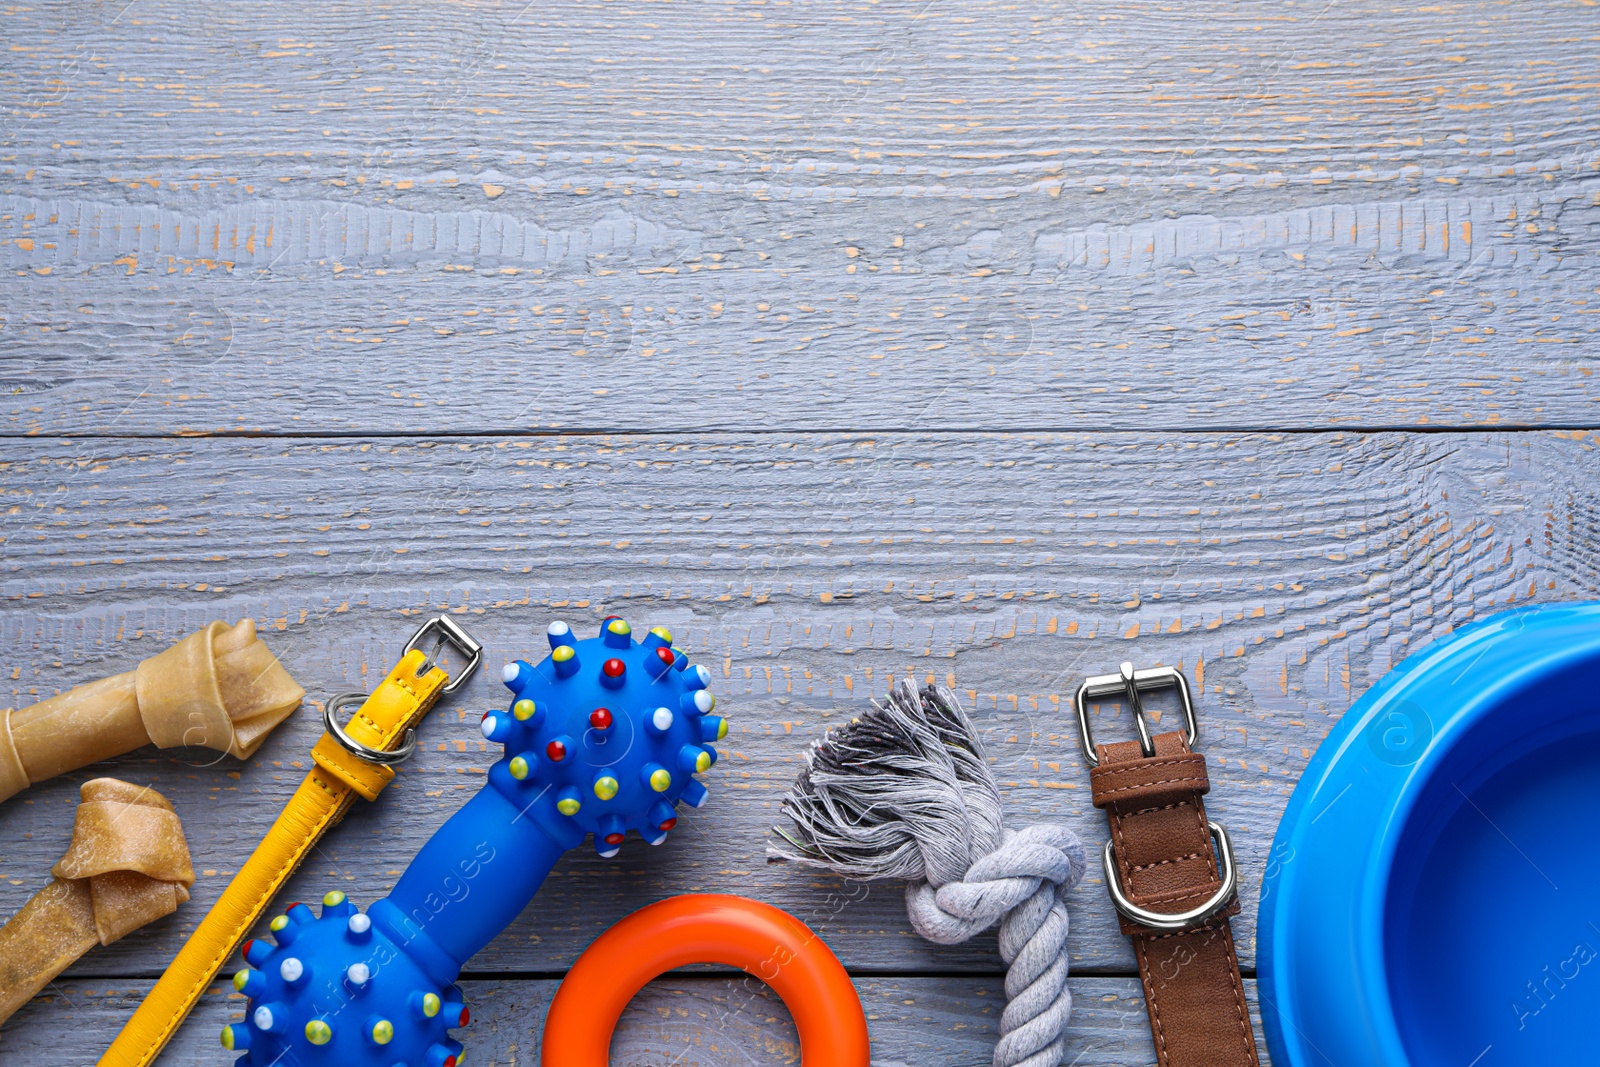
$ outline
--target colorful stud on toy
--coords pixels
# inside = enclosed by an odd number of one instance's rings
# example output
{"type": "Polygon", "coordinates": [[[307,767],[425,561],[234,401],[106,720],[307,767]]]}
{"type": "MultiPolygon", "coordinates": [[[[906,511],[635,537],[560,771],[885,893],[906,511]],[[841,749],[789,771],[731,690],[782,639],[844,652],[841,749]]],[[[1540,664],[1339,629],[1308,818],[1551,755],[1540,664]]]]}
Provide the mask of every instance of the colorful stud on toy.
{"type": "Polygon", "coordinates": [[[422,849],[389,895],[361,912],[338,890],[324,896],[321,917],[297,903],[268,925],[277,946],[261,938],[245,944],[247,968],[234,977],[235,987],[251,999],[244,1021],[224,1028],[221,1042],[248,1067],[318,1067],[458,1067],[463,1047],[447,1033],[468,1023],[462,992],[452,984],[464,963],[519,915],[562,853],[591,836],[601,857],[615,856],[632,830],[652,845],[664,842],[676,824],[678,802],[697,808],[707,799],[706,787],[690,775],[709,769],[716,756],[704,742],[725,735],[726,723],[706,717],[714,702],[705,688],[710,672],[689,664],[660,627],[636,643],[628,623],[612,616],[602,623],[600,636],[579,642],[563,622],[549,627],[550,656],[536,666],[520,660],[507,665],[502,676],[511,696],[508,709],[483,716],[482,735],[504,746],[503,758],[489,769],[489,782],[422,849]]]}

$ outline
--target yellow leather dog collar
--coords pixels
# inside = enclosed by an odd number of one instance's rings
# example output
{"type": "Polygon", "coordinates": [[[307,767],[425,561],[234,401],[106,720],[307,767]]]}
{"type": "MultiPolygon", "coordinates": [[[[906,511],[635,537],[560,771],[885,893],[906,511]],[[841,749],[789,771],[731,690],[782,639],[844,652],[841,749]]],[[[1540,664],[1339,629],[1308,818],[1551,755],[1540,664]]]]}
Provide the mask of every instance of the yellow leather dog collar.
{"type": "Polygon", "coordinates": [[[371,758],[386,753],[391,763],[405,757],[414,741],[412,730],[442,693],[451,693],[463,684],[481,662],[482,648],[450,618],[441,615],[424,624],[407,644],[404,655],[343,729],[331,715],[325,717],[330,728],[311,750],[315,764],[266,835],[103,1056],[99,1067],[146,1067],[160,1053],[224,963],[321,836],[342,818],[357,794],[372,801],[394,776],[392,768],[371,758]],[[468,663],[453,681],[433,659],[446,642],[468,657],[468,663]],[[417,647],[430,632],[438,641],[431,655],[417,647]],[[395,741],[405,736],[402,752],[393,752],[395,741]]]}

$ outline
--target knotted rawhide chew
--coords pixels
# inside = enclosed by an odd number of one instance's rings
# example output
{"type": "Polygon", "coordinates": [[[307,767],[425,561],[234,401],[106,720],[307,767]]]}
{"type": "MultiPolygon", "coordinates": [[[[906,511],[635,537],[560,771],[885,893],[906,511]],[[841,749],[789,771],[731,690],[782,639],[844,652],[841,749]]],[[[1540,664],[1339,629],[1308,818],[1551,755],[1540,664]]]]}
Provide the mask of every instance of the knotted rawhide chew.
{"type": "Polygon", "coordinates": [[[5,1020],[95,944],[110,944],[134,930],[172,912],[187,899],[195,878],[182,826],[170,803],[152,789],[101,777],[83,784],[70,847],[52,870],[55,877],[0,928],[0,1023],[5,1020]]]}
{"type": "Polygon", "coordinates": [[[1042,823],[1015,830],[1002,827],[1001,798],[972,724],[949,689],[900,682],[887,699],[847,725],[829,731],[808,754],[807,765],[782,805],[795,831],[775,830],[788,846],[769,849],[769,856],[819,867],[853,879],[907,878],[907,911],[914,930],[940,945],[962,942],[1000,921],[999,948],[1008,968],[1005,986],[1008,1000],[993,1061],[996,1067],[1054,1067],[1061,1062],[1069,1013],[1066,892],[1082,878],[1086,864],[1083,846],[1071,829],[1042,823]]]}
{"type": "Polygon", "coordinates": [[[253,620],[245,619],[232,626],[216,621],[125,673],[81,685],[34,705],[0,714],[0,801],[53,776],[153,744],[159,747],[202,746],[243,759],[253,754],[271,730],[298,707],[304,692],[257,635],[253,620]]]}

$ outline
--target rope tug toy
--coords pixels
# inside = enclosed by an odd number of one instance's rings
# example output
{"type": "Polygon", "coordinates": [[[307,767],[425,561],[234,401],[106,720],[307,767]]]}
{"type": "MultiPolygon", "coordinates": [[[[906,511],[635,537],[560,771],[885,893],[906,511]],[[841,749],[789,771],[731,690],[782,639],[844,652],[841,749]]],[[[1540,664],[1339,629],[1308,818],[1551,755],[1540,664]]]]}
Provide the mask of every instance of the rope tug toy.
{"type": "Polygon", "coordinates": [[[614,616],[602,622],[600,636],[578,642],[564,622],[549,626],[550,655],[536,667],[520,660],[507,665],[502,677],[512,696],[509,710],[485,713],[481,732],[505,748],[483,788],[426,843],[388,896],[362,912],[338,890],[325,895],[320,917],[298,902],[268,925],[277,944],[252,939],[243,949],[249,967],[235,975],[234,986],[250,998],[245,1023],[225,1026],[221,1042],[250,1067],[399,1067],[458,1067],[463,1047],[446,1032],[468,1024],[469,1014],[455,980],[464,963],[520,914],[559,857],[591,835],[601,857],[614,857],[631,829],[653,844],[662,844],[677,821],[676,802],[703,805],[708,790],[690,775],[708,770],[718,757],[709,743],[726,736],[726,722],[712,714],[709,673],[673,649],[671,633],[659,627],[635,643],[628,623],[614,616]]]}
{"type": "Polygon", "coordinates": [[[999,948],[1008,968],[1005,986],[1008,1000],[993,1061],[995,1067],[1054,1067],[1061,1062],[1071,1004],[1066,947],[1069,924],[1064,897],[1086,870],[1085,850],[1076,835],[1065,827],[1040,823],[1017,830],[1002,827],[1000,795],[971,722],[948,689],[902,682],[861,717],[824,735],[808,753],[807,764],[782,805],[796,831],[774,830],[788,845],[768,849],[771,858],[795,861],[860,880],[907,879],[907,913],[915,931],[937,944],[963,942],[1000,921],[999,948]]]}

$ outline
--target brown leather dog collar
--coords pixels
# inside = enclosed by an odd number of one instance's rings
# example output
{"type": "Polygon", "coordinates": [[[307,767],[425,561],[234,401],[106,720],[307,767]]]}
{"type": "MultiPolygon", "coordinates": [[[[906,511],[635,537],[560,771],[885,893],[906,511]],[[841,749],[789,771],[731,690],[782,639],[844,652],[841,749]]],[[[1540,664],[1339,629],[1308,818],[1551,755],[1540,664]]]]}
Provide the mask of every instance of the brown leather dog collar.
{"type": "Polygon", "coordinates": [[[1259,1062],[1229,921],[1239,911],[1233,853],[1225,830],[1207,820],[1202,797],[1210,788],[1204,757],[1192,750],[1199,734],[1187,679],[1172,667],[1136,671],[1125,662],[1117,675],[1091,676],[1079,688],[1075,700],[1082,746],[1090,771],[1093,804],[1106,811],[1111,834],[1103,853],[1105,876],[1124,934],[1133,939],[1160,1067],[1258,1067],[1259,1062]],[[1133,713],[1140,740],[1096,745],[1089,723],[1088,701],[1115,693],[1121,695],[1133,713]],[[1185,730],[1152,735],[1142,708],[1141,690],[1176,687],[1185,718],[1185,730]]]}

